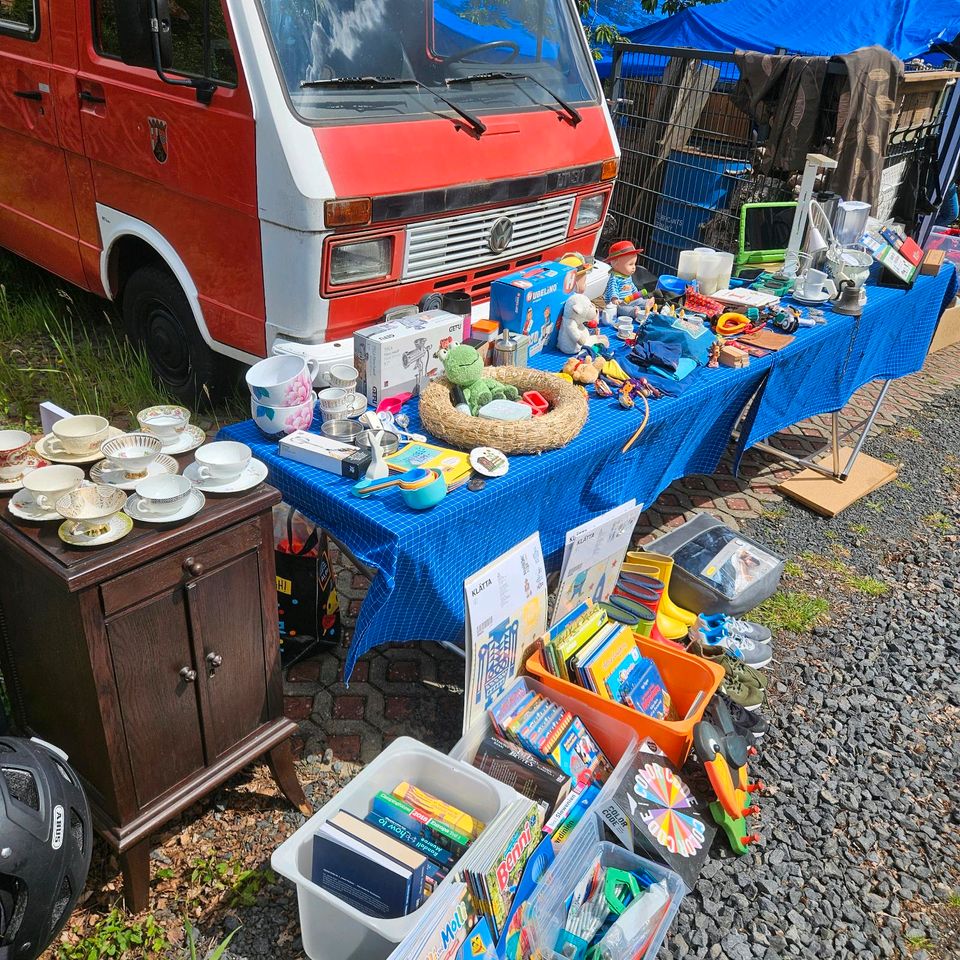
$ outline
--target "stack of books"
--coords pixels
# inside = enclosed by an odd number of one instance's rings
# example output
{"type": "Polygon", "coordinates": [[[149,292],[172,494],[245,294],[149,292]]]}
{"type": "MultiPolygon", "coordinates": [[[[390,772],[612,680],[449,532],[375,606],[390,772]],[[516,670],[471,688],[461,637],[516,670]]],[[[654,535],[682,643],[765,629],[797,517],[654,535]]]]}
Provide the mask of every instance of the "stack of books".
{"type": "Polygon", "coordinates": [[[546,669],[555,676],[591,691],[604,699],[618,702],[656,719],[673,719],[673,711],[669,694],[654,662],[640,653],[633,631],[627,626],[611,620],[606,609],[587,600],[547,632],[539,641],[546,669]]]}
{"type": "Polygon", "coordinates": [[[363,819],[342,810],[325,822],[313,837],[312,881],[365,913],[382,919],[403,916],[418,909],[467,850],[485,826],[481,821],[406,782],[401,782],[391,792],[379,791],[372,800],[369,811],[363,819]]]}

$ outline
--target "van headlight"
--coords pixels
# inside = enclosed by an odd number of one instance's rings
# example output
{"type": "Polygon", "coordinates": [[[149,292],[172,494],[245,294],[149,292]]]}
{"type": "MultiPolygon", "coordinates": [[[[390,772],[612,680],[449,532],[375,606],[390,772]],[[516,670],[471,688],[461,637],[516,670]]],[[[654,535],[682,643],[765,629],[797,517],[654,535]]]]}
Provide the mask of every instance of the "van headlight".
{"type": "Polygon", "coordinates": [[[332,285],[342,285],[389,276],[391,271],[393,252],[393,237],[383,237],[376,239],[338,244],[332,248],[330,260],[330,281],[332,285]]]}
{"type": "Polygon", "coordinates": [[[578,230],[595,223],[599,221],[603,213],[605,202],[605,194],[601,193],[585,198],[580,203],[574,225],[574,229],[578,230]]]}

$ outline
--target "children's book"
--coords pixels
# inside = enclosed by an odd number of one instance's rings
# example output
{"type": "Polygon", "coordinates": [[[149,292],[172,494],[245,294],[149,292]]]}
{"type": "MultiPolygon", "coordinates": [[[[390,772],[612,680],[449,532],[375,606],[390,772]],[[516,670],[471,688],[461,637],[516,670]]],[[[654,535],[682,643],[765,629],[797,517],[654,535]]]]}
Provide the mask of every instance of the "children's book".
{"type": "Polygon", "coordinates": [[[466,668],[463,731],[467,731],[474,721],[497,700],[520,670],[525,658],[531,653],[537,640],[546,631],[547,609],[547,592],[546,575],[539,534],[535,533],[464,581],[466,617],[466,668]]]}
{"type": "Polygon", "coordinates": [[[422,442],[412,442],[403,446],[396,452],[383,457],[392,473],[403,473],[417,468],[438,470],[444,474],[449,491],[466,482],[472,472],[469,455],[458,451],[422,442]]]}
{"type": "Polygon", "coordinates": [[[631,651],[636,652],[636,643],[631,630],[618,625],[604,643],[585,666],[584,669],[589,689],[606,699],[610,698],[606,682],[622,664],[630,657],[631,651]]]}
{"type": "Polygon", "coordinates": [[[661,720],[670,718],[671,700],[656,665],[651,659],[640,656],[621,686],[620,691],[621,702],[650,717],[661,720]]]}
{"type": "Polygon", "coordinates": [[[554,624],[564,617],[582,601],[589,598],[595,603],[605,601],[613,589],[643,505],[631,500],[567,532],[553,619],[554,624]]]}

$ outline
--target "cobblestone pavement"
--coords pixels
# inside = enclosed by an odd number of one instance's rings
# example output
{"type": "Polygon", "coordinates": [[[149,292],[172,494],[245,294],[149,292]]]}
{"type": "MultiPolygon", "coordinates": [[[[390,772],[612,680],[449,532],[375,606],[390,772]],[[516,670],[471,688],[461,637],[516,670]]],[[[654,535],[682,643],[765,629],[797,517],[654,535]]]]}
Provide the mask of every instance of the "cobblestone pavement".
{"type": "MultiPolygon", "coordinates": [[[[322,753],[329,748],[340,760],[367,763],[390,741],[400,735],[414,736],[445,750],[456,741],[461,724],[463,659],[435,642],[379,648],[359,661],[349,687],[340,680],[346,648],[294,665],[285,680],[285,712],[300,723],[300,736],[294,746],[299,753],[322,753]]],[[[761,452],[751,451],[742,460],[740,476],[734,476],[730,452],[712,475],[691,476],[673,483],[641,517],[635,532],[636,545],[653,539],[660,531],[681,524],[695,512],[708,511],[737,528],[749,519],[775,514],[782,499],[774,487],[798,468],[761,452]]],[[[928,357],[923,371],[892,383],[876,420],[873,432],[889,429],[960,385],[960,347],[960,343],[928,357]]],[[[335,553],[334,561],[347,641],[370,581],[345,556],[335,553]]],[[[822,446],[829,436],[830,416],[806,420],[774,437],[772,443],[797,455],[808,455],[822,446]]],[[[872,408],[881,387],[875,383],[860,390],[840,414],[841,433],[864,418],[872,408]]]]}

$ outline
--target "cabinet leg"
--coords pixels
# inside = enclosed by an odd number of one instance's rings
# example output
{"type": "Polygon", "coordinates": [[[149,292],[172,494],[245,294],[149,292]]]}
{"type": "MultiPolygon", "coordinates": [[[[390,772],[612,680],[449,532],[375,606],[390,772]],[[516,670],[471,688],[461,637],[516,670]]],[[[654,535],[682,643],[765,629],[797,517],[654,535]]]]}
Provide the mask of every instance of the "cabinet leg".
{"type": "Polygon", "coordinates": [[[269,768],[274,779],[284,796],[306,816],[312,815],[314,811],[307,799],[297,778],[289,742],[286,740],[267,752],[267,760],[269,768]]]}
{"type": "Polygon", "coordinates": [[[149,908],[150,860],[150,842],[147,838],[121,852],[119,857],[124,883],[124,898],[127,909],[133,913],[139,913],[149,908]]]}

